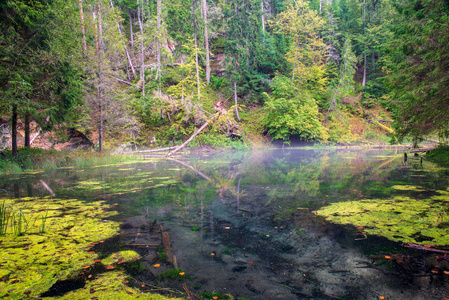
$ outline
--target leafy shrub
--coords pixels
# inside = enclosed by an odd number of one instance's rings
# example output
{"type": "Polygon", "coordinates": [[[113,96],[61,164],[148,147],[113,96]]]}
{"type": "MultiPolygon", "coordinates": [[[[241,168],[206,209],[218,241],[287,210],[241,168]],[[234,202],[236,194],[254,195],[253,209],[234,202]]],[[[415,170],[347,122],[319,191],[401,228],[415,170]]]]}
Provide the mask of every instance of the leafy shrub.
{"type": "Polygon", "coordinates": [[[278,139],[289,140],[291,135],[297,135],[301,138],[306,140],[313,139],[317,139],[328,140],[328,134],[326,129],[321,123],[319,116],[318,106],[315,100],[305,91],[301,90],[290,83],[290,79],[284,76],[276,76],[273,81],[273,93],[269,95],[265,93],[266,100],[264,106],[266,111],[266,115],[264,119],[265,125],[273,139],[278,139]]]}

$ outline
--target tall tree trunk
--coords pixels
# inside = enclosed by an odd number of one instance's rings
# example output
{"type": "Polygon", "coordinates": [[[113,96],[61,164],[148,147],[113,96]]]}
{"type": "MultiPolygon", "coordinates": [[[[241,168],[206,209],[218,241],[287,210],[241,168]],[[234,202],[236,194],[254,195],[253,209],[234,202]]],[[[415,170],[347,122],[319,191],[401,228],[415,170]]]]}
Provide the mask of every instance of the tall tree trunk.
{"type": "MultiPolygon", "coordinates": [[[[185,105],[184,100],[185,102],[184,87],[184,73],[181,67],[182,84],[182,90],[181,101],[182,105],[185,105]]],[[[181,66],[183,65],[183,56],[182,54],[180,55],[181,61],[181,66]]]]}
{"type": "Polygon", "coordinates": [[[15,157],[17,157],[17,105],[13,103],[12,110],[11,130],[11,143],[12,155],[15,157]]]}
{"type": "Polygon", "coordinates": [[[197,89],[197,96],[198,102],[200,99],[200,86],[199,67],[198,48],[197,36],[196,31],[196,23],[195,4],[194,0],[192,0],[192,6],[194,18],[194,35],[195,51],[196,65],[196,69],[197,89]]]}
{"type": "Polygon", "coordinates": [[[31,117],[29,112],[27,112],[25,113],[24,130],[24,135],[25,133],[24,142],[24,146],[29,148],[30,146],[30,117],[31,117]]]}
{"type": "Polygon", "coordinates": [[[265,22],[264,7],[264,1],[262,0],[261,3],[261,11],[262,27],[262,31],[264,37],[265,35],[265,22]]]}
{"type": "Polygon", "coordinates": [[[240,122],[241,121],[239,116],[238,107],[237,90],[237,85],[235,79],[234,82],[234,97],[235,107],[236,105],[235,109],[237,120],[240,122]]]}
{"type": "MultiPolygon", "coordinates": [[[[132,62],[128,49],[124,40],[121,28],[122,28],[122,23],[119,19],[118,26],[118,30],[120,35],[121,41],[122,41],[124,46],[125,52],[127,59],[127,63],[130,67],[133,74],[133,78],[136,78],[137,76],[133,65],[132,62]]],[[[114,7],[112,0],[110,2],[110,3],[112,10],[114,7]]]]}
{"type": "Polygon", "coordinates": [[[134,48],[134,44],[133,29],[133,21],[132,16],[130,10],[128,10],[129,19],[130,27],[130,37],[131,47],[134,48]]]}
{"type": "Polygon", "coordinates": [[[203,14],[205,30],[205,41],[206,61],[206,80],[208,85],[210,82],[210,72],[211,74],[210,65],[209,43],[208,34],[207,14],[208,13],[207,4],[206,0],[202,0],[203,6],[203,14]]]}
{"type": "Polygon", "coordinates": [[[144,36],[142,19],[143,15],[143,3],[142,6],[142,13],[140,7],[139,0],[137,0],[138,7],[137,8],[138,21],[140,29],[141,37],[141,62],[140,75],[140,79],[142,83],[142,96],[145,96],[145,73],[144,54],[144,36]]]}
{"type": "Polygon", "coordinates": [[[157,35],[156,45],[157,65],[158,90],[159,96],[161,95],[161,42],[160,44],[161,36],[161,4],[162,6],[161,0],[157,0],[157,32],[156,37],[157,35]]]}
{"type": "Polygon", "coordinates": [[[80,17],[81,23],[81,28],[83,44],[83,55],[85,59],[87,56],[87,49],[85,32],[84,17],[82,4],[82,0],[79,0],[80,17]]]}
{"type": "Polygon", "coordinates": [[[298,52],[300,44],[300,35],[298,35],[296,50],[294,63],[293,68],[291,82],[293,85],[295,73],[297,61],[298,56],[298,52]]]}
{"type": "MultiPolygon", "coordinates": [[[[367,64],[366,45],[366,41],[365,39],[364,52],[364,59],[363,74],[362,85],[364,91],[366,84],[366,72],[367,64]]],[[[364,0],[363,5],[363,9],[364,27],[364,36],[366,40],[366,0],[364,0]]]]}
{"type": "Polygon", "coordinates": [[[102,90],[103,80],[102,57],[101,53],[103,47],[102,40],[102,36],[101,13],[101,9],[100,4],[97,5],[98,15],[98,44],[99,46],[97,50],[98,60],[98,83],[97,100],[99,108],[99,148],[100,152],[103,152],[103,141],[104,137],[103,122],[103,97],[102,90]]]}

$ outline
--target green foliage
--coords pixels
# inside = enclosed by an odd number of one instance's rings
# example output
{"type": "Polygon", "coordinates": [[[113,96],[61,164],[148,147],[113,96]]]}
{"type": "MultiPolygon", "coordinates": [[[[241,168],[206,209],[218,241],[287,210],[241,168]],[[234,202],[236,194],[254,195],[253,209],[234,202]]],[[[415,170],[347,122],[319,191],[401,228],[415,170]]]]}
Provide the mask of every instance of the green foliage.
{"type": "Polygon", "coordinates": [[[446,138],[449,134],[447,125],[449,113],[447,103],[449,92],[447,88],[449,84],[449,69],[447,62],[449,58],[449,45],[447,41],[449,37],[446,25],[449,21],[448,9],[442,1],[426,1],[396,2],[396,7],[399,13],[394,19],[390,26],[393,38],[384,45],[388,55],[385,59],[385,81],[390,90],[391,99],[394,106],[394,116],[396,133],[402,138],[408,135],[418,139],[430,134],[434,133],[446,138]]]}
{"type": "Polygon", "coordinates": [[[198,135],[190,144],[189,142],[189,147],[196,147],[204,145],[208,145],[214,147],[222,149],[247,149],[247,146],[240,140],[234,140],[225,136],[224,134],[210,133],[203,133],[205,134],[198,135]]]}
{"type": "Polygon", "coordinates": [[[301,139],[308,140],[327,140],[328,135],[319,118],[319,114],[318,107],[315,100],[306,92],[302,92],[296,87],[291,85],[289,78],[279,75],[274,78],[272,86],[273,90],[271,97],[266,93],[267,98],[264,105],[266,111],[266,115],[264,119],[265,125],[273,139],[278,139],[289,140],[291,135],[298,135],[301,139]]]}
{"type": "Polygon", "coordinates": [[[183,281],[187,279],[190,279],[190,276],[186,276],[184,271],[183,271],[179,269],[172,269],[165,271],[158,275],[158,278],[162,279],[166,278],[175,279],[173,280],[183,281]]]}
{"type": "Polygon", "coordinates": [[[440,144],[436,149],[432,150],[428,153],[427,153],[425,157],[430,160],[436,163],[445,165],[449,165],[449,146],[445,144],[440,144]]]}

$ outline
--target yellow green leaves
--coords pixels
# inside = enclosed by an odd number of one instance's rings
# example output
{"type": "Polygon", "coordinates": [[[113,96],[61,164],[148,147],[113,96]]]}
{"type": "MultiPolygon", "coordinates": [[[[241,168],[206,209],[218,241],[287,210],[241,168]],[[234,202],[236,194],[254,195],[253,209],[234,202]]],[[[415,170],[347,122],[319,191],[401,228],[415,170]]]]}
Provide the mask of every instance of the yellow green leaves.
{"type": "Polygon", "coordinates": [[[272,23],[277,33],[281,33],[291,39],[290,48],[286,55],[286,59],[292,64],[293,68],[292,80],[297,86],[312,85],[307,87],[324,91],[327,81],[324,69],[324,64],[327,47],[320,36],[321,31],[325,23],[316,11],[310,9],[307,3],[303,0],[298,0],[284,11],[278,15],[276,20],[272,23]]]}

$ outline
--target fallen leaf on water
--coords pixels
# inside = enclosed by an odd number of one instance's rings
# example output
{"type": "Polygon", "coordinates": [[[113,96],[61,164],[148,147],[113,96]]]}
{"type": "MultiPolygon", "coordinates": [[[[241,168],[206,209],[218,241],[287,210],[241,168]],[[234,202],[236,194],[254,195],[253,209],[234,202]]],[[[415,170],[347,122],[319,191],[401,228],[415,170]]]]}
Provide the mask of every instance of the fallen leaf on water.
{"type": "Polygon", "coordinates": [[[114,269],[114,266],[112,265],[108,265],[107,264],[106,269],[114,269]]]}
{"type": "Polygon", "coordinates": [[[160,267],[160,264],[156,264],[154,265],[152,266],[156,268],[160,267]]]}

